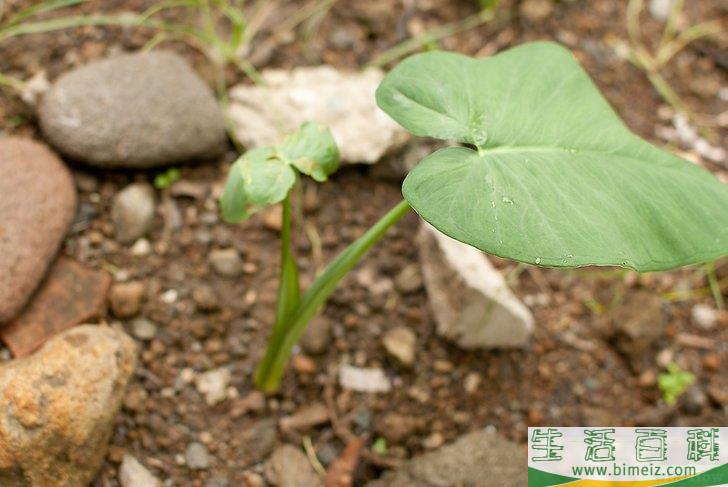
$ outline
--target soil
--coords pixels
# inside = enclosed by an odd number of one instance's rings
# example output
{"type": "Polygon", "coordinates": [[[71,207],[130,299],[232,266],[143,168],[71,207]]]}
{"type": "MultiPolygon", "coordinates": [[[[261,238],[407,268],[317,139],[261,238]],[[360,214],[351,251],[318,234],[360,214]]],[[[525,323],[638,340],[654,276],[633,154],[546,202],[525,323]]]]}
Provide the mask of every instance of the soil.
{"type": "MultiPolygon", "coordinates": [[[[263,407],[245,411],[254,400],[251,374],[264,349],[273,314],[278,260],[278,239],[264,213],[237,227],[219,221],[215,200],[235,152],[232,148],[221,161],[182,167],[182,179],[202,191],[200,199],[162,191],[159,221],[149,238],[153,250],[149,256],[137,256],[114,240],[109,214],[112,196],[130,182],[154,178],[151,172],[97,171],[73,164],[80,195],[80,212],[63,252],[81,262],[110,271],[116,281],[142,280],[148,291],[141,315],[160,325],[155,338],[141,343],[141,363],[127,396],[98,485],[117,485],[117,469],[124,452],[129,452],[173,485],[202,485],[213,477],[227,478],[231,485],[244,485],[251,471],[262,474],[263,461],[271,454],[272,437],[299,445],[307,435],[325,467],[338,457],[353,435],[364,437],[370,449],[387,414],[396,413],[419,420],[381,457],[366,449],[356,475],[356,486],[405,459],[489,424],[518,443],[525,443],[528,425],[727,425],[728,409],[715,390],[724,390],[728,364],[728,315],[721,313],[715,330],[703,330],[690,320],[691,308],[698,303],[715,306],[700,268],[645,275],[605,268],[562,271],[529,267],[494,259],[536,317],[537,328],[528,350],[466,352],[438,338],[424,289],[375,293],[368,281],[389,281],[418,259],[414,237],[419,222],[412,214],[399,223],[340,286],[323,312],[333,324],[333,342],[324,354],[311,357],[316,372],[289,369],[279,393],[266,398],[263,407]],[[341,362],[384,369],[395,384],[391,393],[372,396],[340,389],[335,372],[341,362]],[[675,408],[663,404],[655,378],[670,360],[697,375],[696,387],[675,408]],[[230,398],[212,407],[185,377],[185,369],[201,372],[223,365],[232,369],[230,398]],[[410,369],[399,365],[382,349],[381,334],[397,326],[409,326],[417,333],[416,362],[410,369]],[[310,404],[323,403],[334,420],[302,431],[275,430],[276,421],[310,404]],[[245,261],[245,273],[235,280],[214,274],[207,261],[212,248],[237,247],[245,261]],[[620,344],[619,326],[630,319],[661,330],[656,342],[635,352],[620,344]],[[211,468],[193,472],[184,465],[184,450],[193,440],[205,444],[211,454],[211,468]],[[192,291],[202,285],[212,286],[220,301],[220,309],[203,313],[193,304],[192,291]],[[649,313],[645,295],[660,299],[657,312],[649,313]]],[[[504,1],[501,8],[510,18],[447,38],[441,46],[479,56],[529,40],[550,39],[569,45],[632,131],[661,145],[655,128],[668,125],[671,110],[652,87],[643,72],[615,55],[615,44],[626,41],[624,2],[555,1],[552,13],[540,21],[529,20],[516,2],[504,1]]],[[[355,69],[406,37],[476,12],[475,2],[439,0],[338,2],[311,31],[309,39],[276,30],[276,25],[305,2],[279,2],[250,53],[258,68],[326,64],[355,69]]],[[[400,200],[399,183],[375,178],[368,167],[345,167],[325,185],[303,184],[294,242],[305,282],[309,282],[321,266],[400,200]]],[[[151,30],[90,27],[12,39],[0,46],[0,72],[26,79],[44,69],[51,80],[73,67],[116,52],[141,48],[155,33],[151,30]]],[[[728,109],[712,87],[728,87],[728,74],[709,43],[686,48],[665,68],[664,76],[694,111],[714,121],[728,109]]],[[[31,109],[4,90],[0,94],[0,130],[40,138],[31,109]]],[[[728,13],[720,0],[687,2],[689,22],[719,19],[726,27],[728,13]]],[[[121,0],[86,3],[63,12],[142,11],[154,1],[121,0]]],[[[203,55],[180,42],[163,44],[183,54],[212,85],[212,73],[203,55]]],[[[659,39],[660,24],[644,13],[645,39],[659,39]]],[[[728,129],[714,126],[714,145],[728,147],[728,129]]],[[[728,278],[728,261],[718,262],[718,279],[728,278]]],[[[728,177],[725,167],[703,162],[720,177],[728,177]]],[[[227,83],[244,82],[243,76],[229,70],[227,83]]],[[[131,331],[130,322],[107,319],[131,331]]],[[[173,11],[169,18],[182,19],[185,12],[173,11]]],[[[31,2],[10,2],[11,10],[31,2]]]]}

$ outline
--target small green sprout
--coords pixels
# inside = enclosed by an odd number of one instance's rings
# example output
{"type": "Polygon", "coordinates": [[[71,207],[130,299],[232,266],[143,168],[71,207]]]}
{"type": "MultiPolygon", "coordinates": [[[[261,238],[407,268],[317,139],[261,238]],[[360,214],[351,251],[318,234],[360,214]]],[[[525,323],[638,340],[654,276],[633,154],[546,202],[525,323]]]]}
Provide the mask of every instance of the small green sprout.
{"type": "Polygon", "coordinates": [[[371,449],[375,453],[382,456],[387,455],[388,451],[388,446],[386,440],[382,437],[378,437],[373,443],[371,449]]]}
{"type": "Polygon", "coordinates": [[[165,189],[169,187],[181,178],[181,173],[179,169],[175,168],[170,168],[163,172],[157,174],[154,179],[154,184],[155,188],[160,189],[165,189]]]}
{"type": "Polygon", "coordinates": [[[404,199],[331,262],[304,293],[300,293],[297,269],[291,247],[291,205],[288,195],[300,172],[322,182],[338,167],[338,151],[329,131],[317,124],[307,124],[278,146],[251,150],[232,165],[221,203],[224,218],[239,222],[266,205],[282,202],[282,256],[277,312],[265,356],[256,370],[255,385],[266,393],[277,390],[293,346],[341,280],[385,233],[412,209],[441,232],[487,253],[531,265],[569,268],[592,265],[618,266],[639,271],[656,271],[715,260],[728,252],[728,188],[704,169],[661,150],[630,132],[568,50],[554,43],[537,42],[523,45],[483,60],[452,53],[432,51],[408,57],[385,77],[375,95],[380,108],[414,135],[453,141],[459,144],[431,153],[410,172],[403,183],[404,199]]]}
{"type": "Polygon", "coordinates": [[[666,368],[667,372],[659,375],[658,380],[658,386],[662,393],[665,401],[668,405],[674,405],[678,397],[684,393],[687,388],[695,382],[696,378],[692,373],[682,370],[678,364],[674,363],[669,363],[666,368]]]}

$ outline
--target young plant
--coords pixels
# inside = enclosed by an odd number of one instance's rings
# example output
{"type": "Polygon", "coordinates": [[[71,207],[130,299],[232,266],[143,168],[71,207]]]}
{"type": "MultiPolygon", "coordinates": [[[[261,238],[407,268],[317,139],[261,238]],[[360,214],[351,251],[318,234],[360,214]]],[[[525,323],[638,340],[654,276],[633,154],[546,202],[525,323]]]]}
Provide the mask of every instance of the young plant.
{"type": "MultiPolygon", "coordinates": [[[[528,43],[481,61],[447,52],[432,52],[410,56],[386,76],[375,94],[380,107],[413,134],[459,142],[461,146],[441,149],[423,159],[403,181],[403,200],[337,257],[300,297],[290,242],[290,206],[286,194],[296,177],[267,178],[281,188],[268,200],[258,197],[251,203],[283,201],[283,256],[277,318],[265,356],[256,373],[256,386],[265,391],[276,391],[292,348],[307,325],[342,278],[383,234],[412,208],[441,232],[490,254],[540,266],[573,267],[592,265],[620,266],[640,271],[654,271],[713,260],[728,253],[728,189],[706,170],[651,145],[629,131],[567,49],[552,43],[528,43]]],[[[292,165],[302,172],[322,165],[321,144],[311,133],[322,133],[319,128],[302,132],[277,149],[257,149],[246,154],[233,166],[222,202],[224,213],[245,217],[247,187],[268,185],[240,168],[273,157],[280,173],[292,165]]]]}
{"type": "Polygon", "coordinates": [[[683,370],[675,363],[669,363],[666,368],[667,372],[659,375],[658,380],[658,386],[663,395],[665,402],[669,405],[674,405],[679,397],[684,393],[686,389],[696,381],[695,377],[692,373],[683,370]]]}

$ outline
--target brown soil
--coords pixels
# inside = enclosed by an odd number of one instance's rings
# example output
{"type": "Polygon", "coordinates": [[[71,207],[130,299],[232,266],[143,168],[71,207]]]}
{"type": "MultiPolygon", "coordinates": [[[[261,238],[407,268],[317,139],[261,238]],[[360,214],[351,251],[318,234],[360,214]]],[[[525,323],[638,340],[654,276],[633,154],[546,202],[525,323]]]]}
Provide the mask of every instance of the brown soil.
{"type": "MultiPolygon", "coordinates": [[[[690,321],[690,309],[697,303],[713,304],[699,268],[640,276],[619,270],[585,269],[571,272],[525,267],[497,259],[496,264],[513,277],[513,289],[534,311],[538,328],[529,350],[465,352],[436,337],[424,289],[406,295],[397,290],[378,296],[362,284],[361,272],[370,273],[378,280],[392,280],[405,266],[417,262],[416,218],[410,214],[374,249],[332,297],[323,315],[333,323],[333,344],[324,355],[312,357],[317,370],[312,376],[289,369],[280,393],[267,398],[263,410],[238,414],[252,391],[251,374],[262,353],[273,314],[278,259],[277,234],[266,226],[263,214],[238,227],[219,222],[213,199],[235,154],[232,149],[223,161],[182,168],[183,179],[203,189],[207,196],[200,199],[162,195],[164,217],[149,238],[155,250],[148,257],[137,257],[113,240],[109,212],[112,196],[128,182],[152,179],[153,173],[93,171],[74,165],[80,193],[81,214],[63,250],[76,260],[115,272],[115,279],[144,280],[148,289],[142,315],[161,325],[154,340],[142,344],[140,367],[129,390],[98,485],[117,485],[116,470],[125,450],[175,485],[203,485],[205,480],[219,475],[241,486],[248,471],[260,472],[270,450],[266,436],[276,420],[312,403],[324,403],[336,420],[303,432],[276,431],[277,441],[298,444],[309,435],[325,466],[340,454],[351,434],[365,437],[368,448],[380,434],[378,424],[392,411],[420,421],[398,444],[390,444],[387,458],[364,454],[356,485],[378,475],[382,468],[467,432],[490,424],[517,442],[525,442],[528,425],[631,425],[637,423],[724,425],[728,422],[727,406],[704,392],[724,387],[728,365],[728,316],[724,313],[715,331],[703,331],[690,321]],[[353,394],[338,387],[335,370],[340,362],[383,368],[395,383],[392,393],[379,395],[353,394]],[[222,365],[233,366],[232,385],[239,397],[209,407],[194,386],[179,380],[185,367],[200,372],[222,365]],[[662,403],[654,378],[670,359],[697,375],[696,396],[673,411],[662,403]],[[613,329],[631,318],[664,328],[655,344],[639,353],[643,363],[620,347],[613,329]],[[417,332],[417,359],[411,370],[397,365],[382,349],[381,334],[401,324],[417,332]],[[212,248],[238,247],[246,263],[246,273],[239,279],[222,278],[210,270],[207,257],[212,248]],[[205,442],[212,456],[211,469],[191,472],[181,459],[190,441],[205,442]],[[213,286],[221,301],[218,312],[197,312],[191,291],[203,283],[213,286]],[[659,296],[662,309],[650,315],[642,297],[659,296]],[[683,289],[697,290],[685,299],[668,300],[669,293],[683,289]],[[170,304],[160,298],[168,289],[177,291],[177,300],[170,304]],[[467,393],[463,385],[476,379],[481,378],[477,389],[467,393]],[[692,334],[706,338],[700,347],[690,341],[692,334]]],[[[570,46],[632,130],[656,143],[655,130],[669,110],[641,71],[615,55],[613,45],[625,41],[624,2],[558,1],[549,17],[536,23],[518,15],[518,5],[505,1],[502,9],[513,14],[496,28],[487,25],[446,39],[441,46],[471,54],[487,53],[533,39],[554,39],[570,46]]],[[[303,2],[283,2],[252,51],[259,68],[329,63],[346,68],[357,68],[405,37],[475,12],[472,2],[437,0],[421,1],[371,0],[337,3],[306,41],[274,31],[276,23],[303,2]]],[[[348,167],[322,186],[305,183],[295,239],[297,253],[305,281],[400,199],[399,184],[374,178],[369,169],[348,167]],[[317,229],[324,259],[314,260],[307,227],[317,229]]],[[[44,68],[51,80],[74,66],[118,51],[138,49],[154,35],[153,31],[91,27],[9,40],[0,46],[0,72],[27,78],[44,68]]],[[[663,73],[694,110],[713,120],[728,108],[711,90],[728,85],[727,69],[705,49],[687,47],[663,73]]],[[[9,93],[0,92],[0,127],[3,131],[40,137],[30,109],[9,93]]],[[[727,19],[720,0],[689,1],[688,20],[727,19]]],[[[151,1],[99,1],[69,10],[77,12],[143,10],[151,1]]],[[[167,45],[185,55],[210,82],[212,75],[203,55],[177,42],[167,45]]],[[[660,25],[645,14],[643,21],[647,39],[658,39],[660,25]]],[[[717,127],[715,145],[727,146],[728,130],[717,127]]],[[[728,277],[728,266],[724,260],[718,278],[728,277]]],[[[705,164],[724,178],[726,169],[705,164]]],[[[231,70],[229,84],[243,80],[231,70]]]]}

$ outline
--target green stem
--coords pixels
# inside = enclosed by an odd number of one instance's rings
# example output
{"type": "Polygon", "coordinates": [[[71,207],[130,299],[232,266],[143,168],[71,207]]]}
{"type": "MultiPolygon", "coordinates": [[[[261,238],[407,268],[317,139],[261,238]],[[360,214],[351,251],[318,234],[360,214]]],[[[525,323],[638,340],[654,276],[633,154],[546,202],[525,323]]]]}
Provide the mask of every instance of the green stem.
{"type": "Polygon", "coordinates": [[[710,291],[715,301],[717,308],[721,310],[725,309],[725,303],[722,294],[722,292],[719,281],[718,281],[715,268],[715,263],[711,263],[706,265],[706,273],[710,291]]]}
{"type": "Polygon", "coordinates": [[[383,237],[387,230],[409,212],[410,207],[406,201],[401,201],[385,215],[363,235],[351,244],[330,263],[325,270],[313,283],[303,296],[300,302],[281,328],[283,333],[272,333],[265,355],[258,368],[255,379],[256,387],[265,392],[275,392],[278,388],[287,362],[293,347],[298,340],[308,324],[335,289],[340,281],[360,260],[369,249],[383,237]]]}

